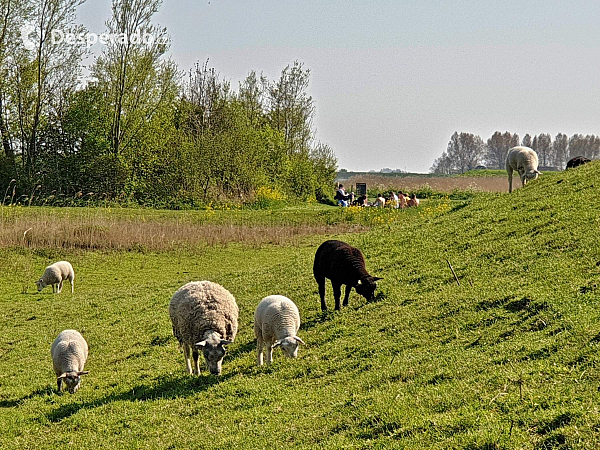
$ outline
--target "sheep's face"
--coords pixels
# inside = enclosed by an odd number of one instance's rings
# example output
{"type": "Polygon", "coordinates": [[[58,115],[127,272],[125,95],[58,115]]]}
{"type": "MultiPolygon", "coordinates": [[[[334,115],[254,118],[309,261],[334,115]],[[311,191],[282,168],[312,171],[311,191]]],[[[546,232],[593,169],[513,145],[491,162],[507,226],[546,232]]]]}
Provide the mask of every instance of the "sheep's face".
{"type": "Polygon", "coordinates": [[[42,279],[38,279],[40,280],[36,281],[36,284],[38,292],[39,292],[46,286],[42,279]]]}
{"type": "Polygon", "coordinates": [[[525,173],[523,178],[524,182],[533,180],[537,179],[540,172],[536,170],[532,170],[525,173]]]}
{"type": "Polygon", "coordinates": [[[372,277],[370,276],[358,281],[358,284],[354,286],[358,294],[364,297],[368,301],[372,301],[375,297],[374,293],[377,287],[376,281],[383,278],[377,277],[372,277]]]}
{"type": "Polygon", "coordinates": [[[68,392],[72,394],[76,392],[80,388],[81,382],[81,376],[87,374],[87,371],[80,372],[71,372],[65,373],[58,377],[59,387],[61,380],[65,382],[68,392]]]}
{"type": "Polygon", "coordinates": [[[220,375],[222,368],[222,361],[226,351],[225,346],[231,342],[217,338],[215,339],[209,339],[196,343],[196,346],[201,348],[207,367],[211,374],[216,375],[220,375]]]}
{"type": "Polygon", "coordinates": [[[280,346],[284,354],[288,357],[293,358],[297,357],[299,345],[300,343],[305,344],[299,337],[295,336],[293,337],[289,336],[281,340],[279,340],[274,343],[273,347],[280,346]]]}

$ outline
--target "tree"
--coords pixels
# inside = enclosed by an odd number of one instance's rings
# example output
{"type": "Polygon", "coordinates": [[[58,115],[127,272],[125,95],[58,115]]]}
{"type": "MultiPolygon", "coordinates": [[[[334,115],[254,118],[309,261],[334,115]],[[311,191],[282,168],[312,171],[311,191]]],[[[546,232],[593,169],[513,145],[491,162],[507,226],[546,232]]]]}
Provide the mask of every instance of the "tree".
{"type": "Polygon", "coordinates": [[[482,158],[483,157],[484,143],[480,137],[469,133],[459,133],[455,132],[452,136],[447,149],[447,155],[452,161],[454,166],[458,168],[461,173],[474,169],[482,158]]]}
{"type": "Polygon", "coordinates": [[[553,165],[560,167],[564,167],[568,159],[568,144],[569,140],[567,136],[559,132],[555,137],[553,144],[553,165]]]}
{"type": "Polygon", "coordinates": [[[550,166],[553,159],[553,153],[552,140],[550,134],[541,134],[536,136],[537,140],[537,144],[535,150],[538,154],[539,159],[542,166],[550,166]]]}
{"type": "Polygon", "coordinates": [[[161,59],[168,48],[168,37],[165,28],[158,28],[151,24],[151,20],[161,4],[161,0],[112,0],[112,17],[107,23],[107,32],[117,38],[108,40],[105,49],[92,68],[92,72],[104,94],[111,111],[110,141],[112,153],[118,156],[142,134],[144,127],[151,119],[153,115],[172,94],[177,73],[175,65],[170,61],[161,59]]]}
{"type": "Polygon", "coordinates": [[[239,83],[238,98],[245,109],[251,124],[257,125],[265,119],[265,100],[268,83],[266,77],[262,76],[262,75],[258,78],[255,71],[251,71],[244,81],[239,83]]]}
{"type": "Polygon", "coordinates": [[[16,60],[16,99],[21,140],[20,145],[27,176],[32,181],[35,165],[40,152],[46,150],[39,148],[38,135],[42,128],[52,121],[51,114],[55,113],[58,101],[67,93],[75,89],[80,71],[80,62],[86,46],[64,39],[53,39],[53,32],[58,31],[75,34],[82,32],[83,27],[74,25],[76,7],[82,4],[85,0],[31,0],[32,12],[29,18],[33,24],[29,34],[25,33],[30,45],[22,49],[16,60]],[[29,52],[31,48],[33,59],[29,52]]]}
{"type": "Polygon", "coordinates": [[[515,146],[519,145],[519,138],[517,134],[514,135],[507,131],[503,134],[497,130],[487,141],[485,152],[485,159],[488,166],[500,169],[504,169],[506,157],[509,149],[515,146]]]}
{"type": "Polygon", "coordinates": [[[521,144],[523,146],[530,147],[531,149],[532,144],[532,140],[531,136],[527,133],[523,138],[521,144]]]}
{"type": "Polygon", "coordinates": [[[9,77],[10,55],[16,54],[17,41],[8,37],[17,35],[17,31],[22,25],[22,21],[28,6],[26,2],[18,2],[14,0],[0,0],[0,138],[3,154],[12,166],[14,162],[15,154],[9,128],[9,106],[6,104],[9,99],[9,89],[10,75],[9,77]]]}
{"type": "Polygon", "coordinates": [[[572,158],[576,156],[586,156],[586,148],[585,137],[580,134],[575,134],[569,138],[568,145],[568,159],[572,158]]]}
{"type": "Polygon", "coordinates": [[[443,174],[448,174],[452,173],[453,165],[452,161],[446,152],[443,152],[441,156],[435,160],[433,164],[430,169],[430,173],[443,174]]]}
{"type": "Polygon", "coordinates": [[[278,81],[268,85],[267,94],[268,112],[269,122],[274,129],[283,133],[289,154],[304,152],[308,150],[312,139],[312,120],[314,113],[314,106],[312,98],[306,92],[309,82],[310,70],[304,70],[302,63],[295,61],[292,67],[288,66],[284,68],[278,81]]]}

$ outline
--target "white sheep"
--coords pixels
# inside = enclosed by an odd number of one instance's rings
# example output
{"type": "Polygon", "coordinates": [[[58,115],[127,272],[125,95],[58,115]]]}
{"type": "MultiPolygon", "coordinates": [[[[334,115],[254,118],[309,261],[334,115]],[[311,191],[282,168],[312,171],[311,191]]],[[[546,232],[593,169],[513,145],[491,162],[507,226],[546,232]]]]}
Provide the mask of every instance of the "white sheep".
{"type": "Polygon", "coordinates": [[[62,382],[64,380],[70,393],[75,393],[80,387],[81,376],[90,373],[83,370],[88,356],[88,347],[87,343],[81,334],[75,330],[63,330],[54,341],[51,347],[51,352],[54,370],[57,376],[58,391],[61,392],[62,382]]]}
{"type": "Polygon", "coordinates": [[[528,147],[518,146],[510,149],[507,155],[506,162],[506,169],[508,174],[509,188],[509,192],[512,192],[512,184],[513,172],[514,170],[518,171],[523,186],[525,186],[528,180],[534,180],[542,173],[538,171],[538,157],[535,151],[528,147]]]}
{"type": "Polygon", "coordinates": [[[62,289],[64,280],[69,280],[71,285],[71,292],[74,293],[74,279],[75,277],[72,265],[66,261],[59,261],[47,267],[46,268],[41,278],[36,283],[39,292],[48,285],[52,285],[53,293],[60,293],[62,289]]]}
{"type": "Polygon", "coordinates": [[[169,307],[169,312],[172,324],[173,333],[183,348],[187,372],[192,375],[192,367],[190,361],[190,353],[194,361],[194,375],[200,375],[198,348],[201,348],[207,367],[212,375],[217,375],[221,373],[222,361],[225,354],[225,346],[233,342],[237,333],[239,312],[237,304],[232,294],[220,285],[209,281],[198,281],[188,283],[182,287],[173,295],[169,307]]]}
{"type": "Polygon", "coordinates": [[[306,344],[296,335],[300,326],[300,316],[298,308],[289,298],[279,295],[272,295],[262,299],[255,311],[254,329],[257,340],[257,363],[259,366],[263,364],[263,348],[265,344],[267,348],[266,361],[269,365],[272,361],[273,348],[280,346],[287,357],[296,358],[299,344],[306,344]]]}

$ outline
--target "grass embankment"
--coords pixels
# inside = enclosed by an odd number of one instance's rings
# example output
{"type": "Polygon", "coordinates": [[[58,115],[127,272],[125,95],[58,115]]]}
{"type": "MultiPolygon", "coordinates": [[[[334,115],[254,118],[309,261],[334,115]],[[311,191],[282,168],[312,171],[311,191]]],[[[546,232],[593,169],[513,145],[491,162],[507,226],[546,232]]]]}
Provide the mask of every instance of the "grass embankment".
{"type": "MultiPolygon", "coordinates": [[[[307,236],[289,244],[254,247],[238,244],[150,252],[4,249],[5,273],[0,282],[0,306],[3,318],[0,327],[0,447],[49,448],[70,444],[75,447],[198,448],[380,447],[421,448],[599,448],[600,318],[599,306],[600,246],[598,242],[600,165],[594,162],[571,172],[549,174],[512,194],[477,194],[471,202],[432,201],[416,211],[332,211],[340,216],[372,215],[368,233],[337,235],[363,249],[371,274],[383,277],[376,301],[368,304],[354,293],[341,313],[321,313],[311,269],[315,248],[326,236],[307,236]],[[222,377],[185,375],[183,359],[171,334],[167,306],[172,293],[186,281],[208,278],[229,288],[240,304],[240,331],[225,360],[222,377]],[[304,321],[299,334],[309,345],[300,349],[298,360],[285,360],[278,351],[273,366],[256,368],[252,325],[254,308],[262,296],[275,293],[286,295],[298,304],[304,321]],[[49,354],[50,342],[64,328],[80,328],[90,345],[89,373],[77,395],[56,395],[49,354]],[[21,293],[27,269],[31,283],[49,261],[64,257],[72,261],[77,273],[75,294],[21,293]],[[445,260],[450,260],[461,283],[456,283],[445,260]]],[[[327,286],[328,304],[332,305],[331,285],[327,286]]]]}

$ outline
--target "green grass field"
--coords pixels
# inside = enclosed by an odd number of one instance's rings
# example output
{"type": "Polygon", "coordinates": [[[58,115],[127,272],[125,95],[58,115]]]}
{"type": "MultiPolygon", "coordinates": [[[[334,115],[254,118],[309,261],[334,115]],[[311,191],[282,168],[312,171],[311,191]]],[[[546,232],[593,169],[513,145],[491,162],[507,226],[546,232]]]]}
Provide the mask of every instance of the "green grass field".
{"type": "MultiPolygon", "coordinates": [[[[275,243],[189,241],[186,245],[111,247],[45,247],[43,240],[17,246],[8,236],[0,251],[4,270],[0,280],[0,448],[404,448],[533,449],[600,448],[600,243],[600,163],[592,163],[569,172],[549,173],[514,193],[480,193],[463,202],[444,199],[424,201],[418,210],[382,211],[310,206],[267,211],[172,212],[36,208],[2,209],[0,223],[21,233],[32,216],[40,228],[47,216],[50,230],[100,220],[166,224],[192,223],[200,227],[212,225],[245,226],[264,234],[303,224],[315,225],[314,233],[296,233],[275,243]],[[175,290],[190,280],[217,281],[235,295],[240,309],[239,333],[226,355],[221,376],[189,377],[169,324],[168,303],[175,290]],[[371,275],[382,276],[375,302],[368,303],[354,292],[346,309],[321,313],[312,268],[313,255],[320,242],[333,236],[363,249],[371,275]],[[308,344],[300,349],[298,360],[285,359],[278,349],[272,366],[256,368],[252,313],[261,298],[270,294],[288,295],[299,307],[303,322],[299,335],[308,344]],[[90,347],[86,376],[77,394],[57,394],[49,347],[59,331],[68,328],[80,329],[90,347]],[[34,283],[46,265],[62,258],[71,261],[76,270],[75,291],[52,295],[50,287],[37,294],[34,283]],[[461,285],[457,285],[446,261],[451,263],[461,285]],[[53,222],[53,217],[67,215],[67,222],[53,222]]],[[[333,307],[331,287],[327,285],[327,301],[333,307]]]]}

